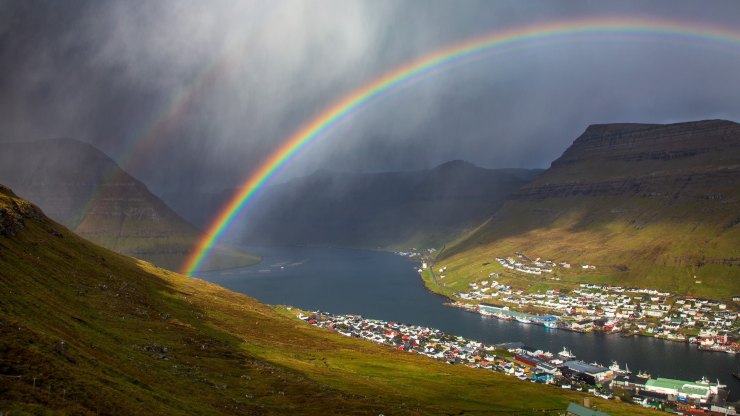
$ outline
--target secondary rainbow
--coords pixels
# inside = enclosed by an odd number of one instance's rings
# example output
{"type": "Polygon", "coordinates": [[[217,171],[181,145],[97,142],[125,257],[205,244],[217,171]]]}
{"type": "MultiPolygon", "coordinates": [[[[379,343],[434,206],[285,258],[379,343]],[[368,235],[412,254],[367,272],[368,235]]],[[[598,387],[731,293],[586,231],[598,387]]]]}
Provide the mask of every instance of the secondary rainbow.
{"type": "Polygon", "coordinates": [[[496,52],[574,40],[592,40],[597,37],[638,40],[653,38],[674,42],[705,43],[713,46],[728,47],[736,51],[740,43],[740,30],[701,25],[687,22],[632,18],[614,18],[608,19],[569,20],[537,24],[494,33],[455,44],[420,57],[391,71],[355,90],[332,104],[286,139],[270,156],[266,158],[220,211],[187,259],[182,269],[185,274],[191,275],[197,271],[214,245],[233,219],[262,187],[300,150],[351,114],[373,100],[395,89],[431,72],[479,55],[485,52],[496,52]]]}

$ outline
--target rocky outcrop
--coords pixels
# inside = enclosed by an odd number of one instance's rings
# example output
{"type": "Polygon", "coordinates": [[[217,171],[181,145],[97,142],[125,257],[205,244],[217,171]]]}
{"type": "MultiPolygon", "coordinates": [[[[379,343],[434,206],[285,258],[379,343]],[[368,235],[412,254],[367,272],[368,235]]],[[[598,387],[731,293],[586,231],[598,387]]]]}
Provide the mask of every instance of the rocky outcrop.
{"type": "Polygon", "coordinates": [[[718,155],[721,161],[726,156],[735,160],[740,146],[740,124],[722,120],[707,120],[666,125],[652,124],[612,124],[592,125],[567,149],[561,157],[552,163],[552,168],[579,163],[584,161],[607,160],[631,162],[650,161],[666,161],[685,158],[699,159],[703,155],[710,156],[714,159],[701,158],[705,162],[716,164],[718,155]]]}
{"type": "Polygon", "coordinates": [[[43,217],[42,213],[36,206],[21,200],[17,199],[16,195],[7,187],[0,185],[0,198],[4,199],[0,207],[0,236],[12,237],[25,227],[25,219],[31,218],[34,219],[39,219],[43,217]]]}

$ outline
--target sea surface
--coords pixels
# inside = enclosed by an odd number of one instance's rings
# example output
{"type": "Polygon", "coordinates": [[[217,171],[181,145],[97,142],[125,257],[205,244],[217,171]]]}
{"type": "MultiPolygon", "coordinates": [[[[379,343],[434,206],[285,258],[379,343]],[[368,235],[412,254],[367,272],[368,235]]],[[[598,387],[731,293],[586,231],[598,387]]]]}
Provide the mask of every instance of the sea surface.
{"type": "Polygon", "coordinates": [[[420,325],[439,329],[450,334],[463,336],[490,344],[522,340],[526,345],[556,353],[567,347],[581,360],[609,365],[616,360],[622,368],[626,363],[634,373],[641,370],[656,376],[695,381],[704,376],[713,381],[718,380],[730,387],[730,399],[737,400],[740,396],[740,382],[730,375],[740,367],[740,356],[725,353],[698,351],[696,346],[644,337],[624,337],[599,333],[584,334],[489,318],[443,305],[446,299],[426,290],[416,271],[419,265],[405,257],[386,252],[330,248],[296,247],[244,247],[249,252],[258,254],[264,258],[259,264],[244,268],[200,273],[199,277],[256,298],[264,303],[292,305],[307,310],[319,310],[339,314],[359,314],[365,317],[420,325]]]}

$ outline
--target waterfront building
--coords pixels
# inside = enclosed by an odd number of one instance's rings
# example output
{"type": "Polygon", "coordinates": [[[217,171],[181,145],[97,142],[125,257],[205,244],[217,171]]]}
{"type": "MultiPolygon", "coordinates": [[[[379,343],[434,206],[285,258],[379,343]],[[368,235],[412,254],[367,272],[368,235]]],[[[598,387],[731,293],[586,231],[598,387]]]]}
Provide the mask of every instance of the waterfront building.
{"type": "Polygon", "coordinates": [[[669,399],[673,400],[695,402],[707,403],[712,393],[712,386],[704,383],[698,383],[681,380],[665,378],[648,379],[645,384],[645,391],[659,393],[667,395],[669,399]]]}
{"type": "Polygon", "coordinates": [[[590,384],[595,384],[610,380],[613,378],[613,371],[606,367],[586,363],[582,361],[577,361],[573,360],[564,362],[560,370],[564,375],[581,380],[590,384]]]}

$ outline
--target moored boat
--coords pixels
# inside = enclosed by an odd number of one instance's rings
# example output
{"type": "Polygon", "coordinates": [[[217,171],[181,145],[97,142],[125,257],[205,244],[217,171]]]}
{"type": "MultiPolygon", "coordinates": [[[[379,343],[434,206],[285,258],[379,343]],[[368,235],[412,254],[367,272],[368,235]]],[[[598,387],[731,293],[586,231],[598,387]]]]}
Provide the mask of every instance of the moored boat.
{"type": "Polygon", "coordinates": [[[574,359],[575,357],[575,355],[570,351],[565,348],[567,347],[563,347],[563,350],[558,353],[559,356],[565,358],[570,359],[574,359]]]}

